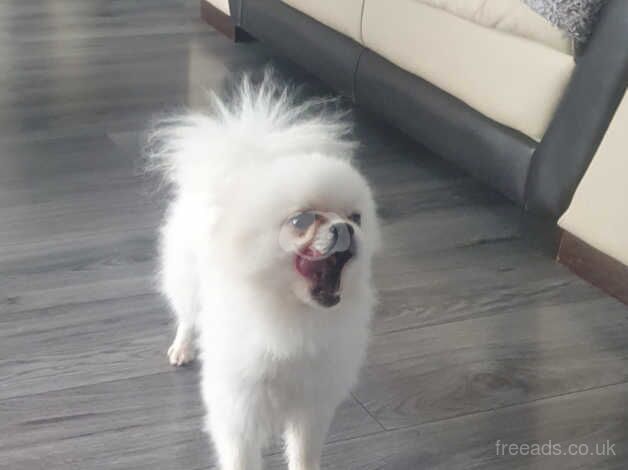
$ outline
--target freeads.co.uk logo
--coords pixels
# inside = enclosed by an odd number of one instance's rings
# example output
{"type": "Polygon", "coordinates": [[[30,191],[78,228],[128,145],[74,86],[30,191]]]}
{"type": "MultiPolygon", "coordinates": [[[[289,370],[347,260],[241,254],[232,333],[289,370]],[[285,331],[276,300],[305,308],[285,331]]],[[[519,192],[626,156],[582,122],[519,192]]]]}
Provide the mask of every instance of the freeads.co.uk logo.
{"type": "Polygon", "coordinates": [[[522,443],[510,443],[497,440],[495,444],[496,455],[501,456],[616,456],[616,444],[609,441],[591,444],[587,443],[555,443],[550,440],[546,442],[522,443]]]}

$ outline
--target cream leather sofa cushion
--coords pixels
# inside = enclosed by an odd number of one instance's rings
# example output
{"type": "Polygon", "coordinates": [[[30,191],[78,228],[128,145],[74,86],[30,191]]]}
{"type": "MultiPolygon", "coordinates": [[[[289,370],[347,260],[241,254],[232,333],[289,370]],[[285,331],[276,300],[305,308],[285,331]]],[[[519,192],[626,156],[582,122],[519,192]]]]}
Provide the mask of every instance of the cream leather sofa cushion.
{"type": "Polygon", "coordinates": [[[626,93],[590,165],[578,186],[568,209],[558,222],[561,227],[602,252],[623,263],[628,266],[628,97],[628,93],[626,93]]]}
{"type": "Polygon", "coordinates": [[[281,0],[285,3],[339,32],[350,37],[356,41],[361,43],[361,20],[363,4],[363,0],[281,0]]]}
{"type": "Polygon", "coordinates": [[[227,0],[203,0],[206,1],[227,15],[230,15],[230,10],[229,1],[227,0]]]}
{"type": "Polygon", "coordinates": [[[527,6],[520,0],[417,0],[428,5],[442,9],[462,18],[476,23],[476,24],[526,38],[546,45],[564,53],[573,54],[573,41],[561,30],[553,26],[550,22],[527,6]]]}
{"type": "Polygon", "coordinates": [[[401,68],[421,77],[450,94],[465,102],[491,119],[517,130],[537,141],[541,140],[573,71],[574,62],[572,57],[536,42],[481,26],[415,0],[365,0],[362,32],[364,45],[401,68]]]}

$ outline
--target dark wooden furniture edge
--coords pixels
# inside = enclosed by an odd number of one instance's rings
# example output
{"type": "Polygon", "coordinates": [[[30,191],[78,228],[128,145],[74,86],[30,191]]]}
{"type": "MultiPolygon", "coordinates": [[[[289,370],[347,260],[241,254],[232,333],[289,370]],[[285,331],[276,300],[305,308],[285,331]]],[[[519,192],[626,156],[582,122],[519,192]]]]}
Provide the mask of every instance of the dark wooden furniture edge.
{"type": "Polygon", "coordinates": [[[233,41],[238,42],[248,41],[252,40],[251,36],[239,27],[235,26],[230,16],[226,14],[205,0],[200,0],[200,4],[201,18],[207,23],[213,27],[218,31],[233,41]]]}
{"type": "Polygon", "coordinates": [[[558,261],[577,275],[628,305],[628,267],[622,263],[593,247],[569,232],[563,231],[557,257],[558,261]]]}

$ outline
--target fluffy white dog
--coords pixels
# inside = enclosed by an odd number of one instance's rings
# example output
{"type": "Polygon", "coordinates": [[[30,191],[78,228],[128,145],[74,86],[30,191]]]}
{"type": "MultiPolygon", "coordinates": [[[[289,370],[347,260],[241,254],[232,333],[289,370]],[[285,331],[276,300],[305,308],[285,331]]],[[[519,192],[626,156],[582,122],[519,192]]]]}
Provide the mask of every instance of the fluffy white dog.
{"type": "Polygon", "coordinates": [[[155,132],[152,156],[174,187],[173,196],[162,230],[161,257],[161,286],[176,315],[178,329],[167,356],[172,364],[180,365],[194,359],[196,331],[202,366],[202,395],[208,411],[207,424],[223,470],[260,470],[262,465],[261,450],[273,433],[283,433],[290,470],[319,470],[320,455],[333,414],[355,381],[365,353],[374,298],[371,282],[371,258],[378,241],[378,221],[369,185],[350,163],[355,144],[345,139],[348,129],[341,117],[320,112],[320,102],[295,105],[288,90],[278,86],[268,76],[257,86],[244,79],[235,98],[227,102],[214,97],[212,114],[197,114],[171,120],[155,132]]]}

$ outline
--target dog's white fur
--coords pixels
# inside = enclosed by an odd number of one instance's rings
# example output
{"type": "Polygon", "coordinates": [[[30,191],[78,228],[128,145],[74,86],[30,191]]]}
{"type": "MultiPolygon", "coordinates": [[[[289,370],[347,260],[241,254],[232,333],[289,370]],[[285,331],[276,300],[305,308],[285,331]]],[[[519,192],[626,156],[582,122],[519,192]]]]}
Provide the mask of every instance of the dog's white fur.
{"type": "Polygon", "coordinates": [[[355,381],[364,356],[374,298],[371,282],[371,256],[378,242],[378,224],[371,192],[364,178],[350,164],[355,144],[345,139],[348,128],[339,116],[316,112],[320,103],[295,104],[288,89],[277,86],[268,75],[258,87],[244,79],[235,98],[228,104],[214,96],[212,114],[197,114],[169,120],[153,135],[152,160],[162,170],[173,187],[173,197],[162,230],[161,255],[161,286],[175,313],[178,324],[177,334],[168,352],[171,363],[179,365],[194,359],[194,333],[198,332],[198,346],[202,363],[202,395],[208,410],[207,423],[223,470],[261,470],[261,449],[273,433],[283,433],[290,470],[314,470],[320,467],[320,453],[334,412],[355,381]],[[278,244],[279,227],[291,213],[305,209],[333,212],[343,217],[355,211],[362,214],[361,227],[356,227],[358,254],[344,269],[340,303],[330,308],[319,306],[309,297],[306,281],[294,268],[294,254],[283,251],[278,244]]]}

